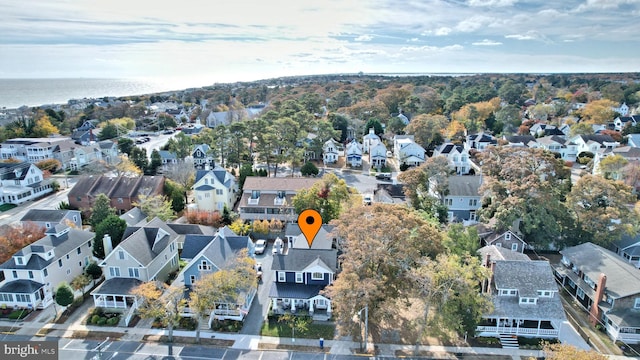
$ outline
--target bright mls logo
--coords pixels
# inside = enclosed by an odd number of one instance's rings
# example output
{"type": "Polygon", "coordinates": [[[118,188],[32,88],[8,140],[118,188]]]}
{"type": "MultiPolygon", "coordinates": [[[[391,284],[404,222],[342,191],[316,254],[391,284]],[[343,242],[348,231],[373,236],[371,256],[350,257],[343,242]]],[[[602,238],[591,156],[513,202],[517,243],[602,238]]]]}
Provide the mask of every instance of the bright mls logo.
{"type": "Polygon", "coordinates": [[[0,359],[5,360],[20,360],[24,359],[33,360],[58,360],[58,341],[4,341],[0,343],[0,359]]]}

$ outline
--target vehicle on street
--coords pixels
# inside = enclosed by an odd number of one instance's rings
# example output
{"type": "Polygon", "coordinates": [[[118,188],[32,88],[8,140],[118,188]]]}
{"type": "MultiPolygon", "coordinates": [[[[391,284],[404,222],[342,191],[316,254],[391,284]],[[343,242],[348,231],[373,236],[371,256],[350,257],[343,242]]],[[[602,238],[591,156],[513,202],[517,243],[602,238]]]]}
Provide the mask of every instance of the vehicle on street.
{"type": "Polygon", "coordinates": [[[267,244],[266,240],[262,239],[260,239],[256,241],[254,251],[255,254],[263,254],[266,248],[267,244]]]}
{"type": "Polygon", "coordinates": [[[391,180],[392,174],[390,173],[379,173],[377,174],[376,175],[376,179],[381,180],[391,180]]]}
{"type": "Polygon", "coordinates": [[[363,197],[363,204],[366,205],[372,205],[373,200],[373,196],[370,194],[364,194],[363,197]]]}

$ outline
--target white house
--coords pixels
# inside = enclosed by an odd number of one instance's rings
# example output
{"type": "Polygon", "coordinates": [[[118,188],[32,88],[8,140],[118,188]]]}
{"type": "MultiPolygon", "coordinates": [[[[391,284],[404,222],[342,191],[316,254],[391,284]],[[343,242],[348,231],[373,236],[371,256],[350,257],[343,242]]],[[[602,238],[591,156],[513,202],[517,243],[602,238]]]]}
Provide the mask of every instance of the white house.
{"type": "Polygon", "coordinates": [[[614,127],[616,131],[622,131],[625,127],[630,126],[635,126],[640,120],[640,115],[633,115],[629,116],[625,116],[617,117],[614,121],[614,127]]]}
{"type": "Polygon", "coordinates": [[[59,225],[49,230],[47,235],[17,252],[8,260],[0,266],[0,304],[5,304],[9,309],[13,307],[35,309],[43,309],[53,304],[53,296],[60,282],[69,282],[75,277],[83,273],[85,268],[93,258],[92,253],[92,241],[95,233],[71,228],[65,225],[59,225]]]}
{"type": "Polygon", "coordinates": [[[24,202],[44,195],[53,191],[53,189],[50,181],[44,179],[43,172],[37,166],[24,162],[20,163],[0,163],[0,203],[20,204],[24,202]]]}
{"type": "Polygon", "coordinates": [[[347,144],[345,152],[346,160],[347,164],[353,167],[358,167],[362,166],[362,153],[363,155],[362,146],[355,140],[354,140],[347,144]]]}
{"type": "Polygon", "coordinates": [[[465,175],[469,173],[472,165],[469,156],[468,149],[464,146],[460,145],[456,145],[452,143],[445,143],[436,148],[433,155],[436,156],[440,155],[446,157],[449,163],[450,167],[454,170],[456,174],[461,175],[465,175]]]}
{"type": "Polygon", "coordinates": [[[235,196],[238,189],[235,178],[231,173],[220,167],[216,167],[212,170],[197,170],[196,175],[195,182],[193,186],[195,201],[199,210],[212,211],[218,211],[222,212],[225,206],[229,209],[232,209],[235,201],[235,196]]]}
{"type": "Polygon", "coordinates": [[[396,135],[394,138],[394,154],[397,160],[400,165],[405,164],[409,166],[418,166],[425,161],[425,149],[414,142],[414,135],[396,135]]]}
{"type": "Polygon", "coordinates": [[[372,168],[380,169],[386,165],[387,157],[387,149],[385,145],[381,142],[371,148],[369,155],[369,163],[372,168]]]}
{"type": "Polygon", "coordinates": [[[323,152],[323,162],[326,164],[332,164],[337,162],[338,158],[338,144],[332,137],[324,143],[322,148],[323,152]]]}
{"type": "Polygon", "coordinates": [[[374,128],[370,128],[369,133],[363,136],[363,149],[364,153],[369,153],[370,149],[379,143],[381,143],[381,140],[379,136],[375,134],[375,132],[374,128]]]}
{"type": "Polygon", "coordinates": [[[600,149],[614,148],[619,146],[620,144],[614,140],[611,136],[607,135],[576,135],[569,140],[577,145],[577,151],[578,155],[583,152],[590,152],[594,154],[600,149]]]}
{"type": "Polygon", "coordinates": [[[563,137],[556,135],[552,135],[550,136],[545,136],[537,139],[537,143],[538,147],[555,153],[560,154],[562,160],[566,161],[575,162],[577,158],[578,152],[578,145],[569,140],[567,140],[563,137]]]}

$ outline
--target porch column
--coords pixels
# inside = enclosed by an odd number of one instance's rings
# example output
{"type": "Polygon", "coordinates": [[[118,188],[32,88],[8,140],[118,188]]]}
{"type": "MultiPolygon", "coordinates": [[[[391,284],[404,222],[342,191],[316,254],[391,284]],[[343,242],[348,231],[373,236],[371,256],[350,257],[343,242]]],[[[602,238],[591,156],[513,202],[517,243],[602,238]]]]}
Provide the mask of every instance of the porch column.
{"type": "Polygon", "coordinates": [[[275,313],[278,309],[278,307],[277,300],[278,299],[274,298],[272,300],[272,307],[275,313]]]}
{"type": "Polygon", "coordinates": [[[296,309],[296,299],[292,299],[291,302],[291,312],[294,313],[295,313],[296,309]]]}
{"type": "Polygon", "coordinates": [[[327,300],[327,314],[330,318],[331,316],[332,311],[331,306],[331,301],[327,300]]]}
{"type": "Polygon", "coordinates": [[[537,333],[537,335],[540,335],[540,332],[541,320],[538,320],[537,333]]]}
{"type": "Polygon", "coordinates": [[[309,308],[309,314],[312,315],[314,314],[314,300],[310,300],[309,303],[310,303],[309,308]]]}
{"type": "Polygon", "coordinates": [[[516,320],[516,334],[520,333],[519,332],[519,329],[520,319],[516,319],[515,322],[516,320]]]}

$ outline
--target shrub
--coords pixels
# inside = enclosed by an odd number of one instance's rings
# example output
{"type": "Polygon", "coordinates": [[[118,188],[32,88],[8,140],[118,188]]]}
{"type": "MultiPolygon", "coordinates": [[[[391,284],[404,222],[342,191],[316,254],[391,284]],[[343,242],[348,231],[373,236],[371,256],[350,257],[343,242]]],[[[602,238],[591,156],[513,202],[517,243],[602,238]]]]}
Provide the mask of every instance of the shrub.
{"type": "Polygon", "coordinates": [[[100,317],[98,321],[97,320],[97,325],[105,325],[107,321],[108,320],[104,317],[100,317]]]}
{"type": "Polygon", "coordinates": [[[101,316],[96,314],[91,317],[91,324],[97,324],[101,317],[101,316]]]}
{"type": "Polygon", "coordinates": [[[97,315],[102,316],[104,314],[104,310],[100,307],[97,307],[93,309],[92,314],[93,315],[97,315]]]}
{"type": "Polygon", "coordinates": [[[196,330],[197,324],[195,320],[191,318],[186,318],[184,317],[180,319],[179,323],[179,327],[187,330],[192,331],[196,330]]]}
{"type": "Polygon", "coordinates": [[[114,317],[110,318],[106,321],[107,325],[113,326],[117,325],[119,321],[119,317],[115,316],[117,317],[114,317]]]}
{"type": "Polygon", "coordinates": [[[21,310],[15,310],[8,315],[8,318],[12,320],[16,320],[24,318],[28,313],[28,311],[23,309],[19,309],[21,310]]]}

